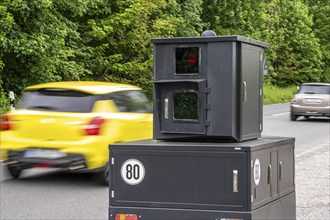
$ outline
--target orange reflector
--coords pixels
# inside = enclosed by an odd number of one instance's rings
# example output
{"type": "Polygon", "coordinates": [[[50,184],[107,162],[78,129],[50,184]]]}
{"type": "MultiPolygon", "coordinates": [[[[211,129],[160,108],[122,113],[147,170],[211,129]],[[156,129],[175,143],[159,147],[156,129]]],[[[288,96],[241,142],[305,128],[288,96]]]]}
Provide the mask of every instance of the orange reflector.
{"type": "Polygon", "coordinates": [[[135,214],[116,214],[115,216],[115,220],[138,220],[138,216],[135,214]]]}

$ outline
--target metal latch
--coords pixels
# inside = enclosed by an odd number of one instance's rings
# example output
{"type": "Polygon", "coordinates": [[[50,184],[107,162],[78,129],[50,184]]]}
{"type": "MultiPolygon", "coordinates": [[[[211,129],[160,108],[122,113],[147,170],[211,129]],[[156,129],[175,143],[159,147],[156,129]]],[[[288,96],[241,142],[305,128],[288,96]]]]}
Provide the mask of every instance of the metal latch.
{"type": "Polygon", "coordinates": [[[244,80],[243,85],[243,102],[246,103],[247,101],[247,84],[244,80]]]}
{"type": "Polygon", "coordinates": [[[267,181],[270,186],[272,183],[272,167],[270,163],[268,166],[268,176],[267,181]]]}
{"type": "Polygon", "coordinates": [[[233,170],[233,192],[238,192],[238,170],[233,170]]]}
{"type": "Polygon", "coordinates": [[[168,111],[169,99],[165,99],[164,102],[164,118],[167,119],[168,119],[168,111]]]}

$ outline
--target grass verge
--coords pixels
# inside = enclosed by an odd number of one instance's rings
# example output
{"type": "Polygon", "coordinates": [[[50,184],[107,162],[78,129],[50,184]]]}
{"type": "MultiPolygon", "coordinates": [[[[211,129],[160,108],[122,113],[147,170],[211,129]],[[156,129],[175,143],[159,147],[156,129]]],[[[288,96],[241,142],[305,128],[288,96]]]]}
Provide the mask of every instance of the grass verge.
{"type": "Polygon", "coordinates": [[[271,104],[283,103],[290,102],[293,96],[297,91],[297,89],[295,86],[291,86],[286,88],[275,87],[275,86],[264,85],[263,90],[264,94],[263,99],[264,97],[263,103],[264,105],[271,104]]]}

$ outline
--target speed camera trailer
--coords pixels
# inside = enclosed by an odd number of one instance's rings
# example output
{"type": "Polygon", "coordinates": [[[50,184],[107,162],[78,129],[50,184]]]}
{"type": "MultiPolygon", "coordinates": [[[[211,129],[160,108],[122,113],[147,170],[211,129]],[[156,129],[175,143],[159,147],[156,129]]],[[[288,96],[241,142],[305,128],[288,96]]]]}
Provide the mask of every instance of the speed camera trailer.
{"type": "Polygon", "coordinates": [[[294,138],[286,137],[269,137],[261,136],[262,128],[262,77],[266,70],[263,50],[269,45],[254,39],[238,36],[216,36],[212,33],[202,37],[186,38],[152,39],[154,47],[154,136],[152,140],[148,140],[114,144],[109,146],[109,170],[110,174],[109,187],[109,220],[211,220],[296,219],[294,144],[294,138]]]}
{"type": "Polygon", "coordinates": [[[116,144],[110,147],[110,181],[109,198],[110,202],[109,211],[109,220],[115,220],[123,219],[130,220],[243,220],[258,219],[269,220],[296,219],[294,171],[294,139],[279,137],[261,137],[263,138],[237,143],[181,142],[149,140],[136,142],[116,144]]]}

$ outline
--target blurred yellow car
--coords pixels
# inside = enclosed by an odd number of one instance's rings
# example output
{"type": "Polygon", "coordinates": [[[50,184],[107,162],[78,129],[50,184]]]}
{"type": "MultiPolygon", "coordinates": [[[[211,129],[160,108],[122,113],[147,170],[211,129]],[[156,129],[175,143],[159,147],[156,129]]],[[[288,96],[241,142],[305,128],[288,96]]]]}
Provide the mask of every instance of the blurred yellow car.
{"type": "Polygon", "coordinates": [[[23,170],[35,167],[47,167],[62,168],[74,172],[94,172],[104,183],[108,182],[109,175],[108,164],[108,144],[146,139],[152,138],[152,110],[151,105],[144,93],[139,87],[129,85],[104,82],[89,82],[78,81],[76,82],[56,82],[30,86],[25,89],[17,109],[1,116],[0,146],[2,159],[12,177],[18,178],[23,170]]]}

